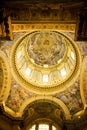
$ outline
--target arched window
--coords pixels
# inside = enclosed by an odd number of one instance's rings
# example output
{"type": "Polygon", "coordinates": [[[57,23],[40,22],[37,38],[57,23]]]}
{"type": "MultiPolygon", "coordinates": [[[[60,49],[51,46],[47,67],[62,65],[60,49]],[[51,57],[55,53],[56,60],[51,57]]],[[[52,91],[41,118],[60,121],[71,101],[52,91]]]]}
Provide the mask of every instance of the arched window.
{"type": "Polygon", "coordinates": [[[42,124],[36,124],[32,126],[29,130],[36,130],[37,127],[37,130],[57,130],[55,126],[53,125],[48,124],[44,124],[40,123],[42,124]]]}

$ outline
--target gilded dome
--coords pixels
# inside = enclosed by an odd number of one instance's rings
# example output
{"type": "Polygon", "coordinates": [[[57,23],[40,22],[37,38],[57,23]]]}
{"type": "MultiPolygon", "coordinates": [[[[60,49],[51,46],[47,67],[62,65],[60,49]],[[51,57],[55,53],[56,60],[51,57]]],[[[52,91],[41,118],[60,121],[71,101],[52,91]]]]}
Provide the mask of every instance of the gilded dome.
{"type": "Polygon", "coordinates": [[[42,31],[40,30],[36,30],[38,31],[34,31],[26,33],[26,34],[17,40],[13,47],[11,55],[11,66],[13,74],[16,80],[22,85],[30,90],[38,93],[42,93],[43,91],[43,94],[55,93],[57,91],[61,91],[70,86],[76,79],[79,73],[80,64],[81,62],[80,53],[77,46],[76,45],[70,38],[63,34],[57,31],[50,30],[46,30],[42,31]]]}

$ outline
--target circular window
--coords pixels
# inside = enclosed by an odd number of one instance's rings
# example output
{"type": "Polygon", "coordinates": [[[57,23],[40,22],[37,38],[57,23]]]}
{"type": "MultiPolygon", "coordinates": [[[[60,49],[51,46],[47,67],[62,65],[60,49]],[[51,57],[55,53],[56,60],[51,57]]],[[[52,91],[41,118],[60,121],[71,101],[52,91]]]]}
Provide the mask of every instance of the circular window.
{"type": "Polygon", "coordinates": [[[57,91],[61,91],[72,84],[78,76],[80,67],[81,59],[80,54],[78,48],[74,42],[69,38],[63,34],[57,31],[50,30],[46,30],[42,31],[38,30],[40,31],[34,31],[26,34],[17,40],[13,47],[11,55],[11,66],[13,74],[17,81],[22,85],[30,90],[38,93],[42,93],[43,91],[43,94],[55,93],[57,91]]]}

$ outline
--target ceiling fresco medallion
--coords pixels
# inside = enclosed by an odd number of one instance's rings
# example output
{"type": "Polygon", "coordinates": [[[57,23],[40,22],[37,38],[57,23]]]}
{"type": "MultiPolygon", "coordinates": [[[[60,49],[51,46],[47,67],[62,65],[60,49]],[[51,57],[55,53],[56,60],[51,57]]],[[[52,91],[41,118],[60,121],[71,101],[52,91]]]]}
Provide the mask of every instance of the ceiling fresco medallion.
{"type": "Polygon", "coordinates": [[[70,38],[63,34],[57,31],[49,30],[36,30],[38,31],[34,31],[26,33],[26,34],[18,39],[14,45],[12,49],[11,57],[10,59],[11,63],[12,73],[14,77],[21,85],[25,87],[31,91],[41,94],[48,94],[62,91],[63,90],[70,86],[76,79],[78,77],[81,64],[81,60],[80,53],[77,46],[76,45],[70,38]]]}
{"type": "Polygon", "coordinates": [[[34,63],[38,64],[36,65],[45,66],[49,66],[56,65],[59,61],[60,60],[64,57],[65,51],[65,42],[63,38],[59,35],[58,34],[57,32],[33,32],[35,33],[31,35],[28,42],[28,53],[30,58],[33,59],[34,63]]]}

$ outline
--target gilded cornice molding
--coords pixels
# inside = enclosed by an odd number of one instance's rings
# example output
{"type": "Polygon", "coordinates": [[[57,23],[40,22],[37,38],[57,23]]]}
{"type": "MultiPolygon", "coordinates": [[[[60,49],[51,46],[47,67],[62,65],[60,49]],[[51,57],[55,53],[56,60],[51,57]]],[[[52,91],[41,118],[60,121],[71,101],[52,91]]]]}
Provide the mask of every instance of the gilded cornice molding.
{"type": "Polygon", "coordinates": [[[81,70],[80,79],[80,90],[82,101],[84,105],[84,109],[85,108],[87,107],[87,57],[86,55],[83,59],[81,70]]]}
{"type": "Polygon", "coordinates": [[[10,69],[9,64],[7,58],[7,57],[4,52],[0,50],[0,59],[2,60],[0,60],[3,72],[3,83],[0,96],[0,104],[3,104],[4,102],[4,105],[8,97],[11,85],[10,69]]]}

